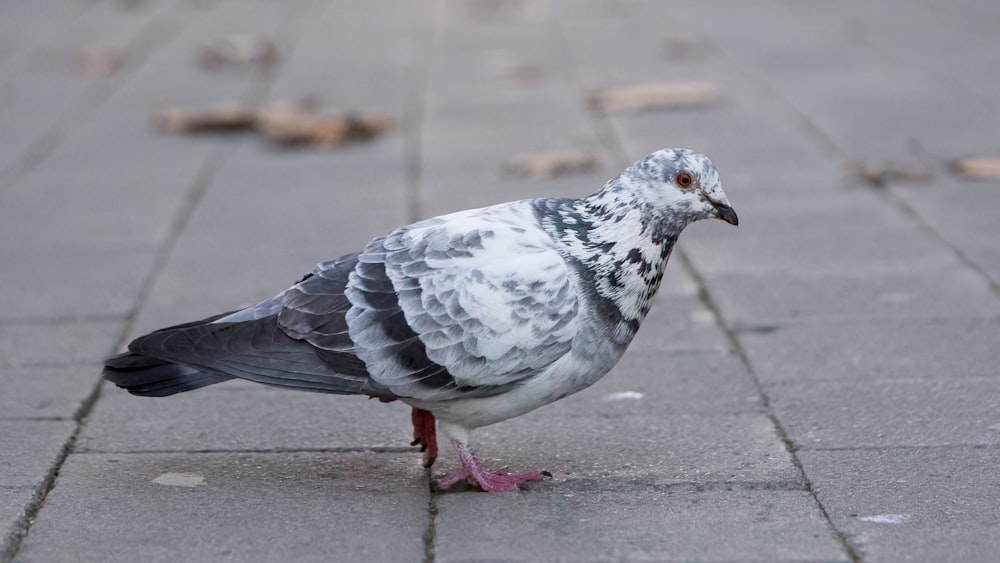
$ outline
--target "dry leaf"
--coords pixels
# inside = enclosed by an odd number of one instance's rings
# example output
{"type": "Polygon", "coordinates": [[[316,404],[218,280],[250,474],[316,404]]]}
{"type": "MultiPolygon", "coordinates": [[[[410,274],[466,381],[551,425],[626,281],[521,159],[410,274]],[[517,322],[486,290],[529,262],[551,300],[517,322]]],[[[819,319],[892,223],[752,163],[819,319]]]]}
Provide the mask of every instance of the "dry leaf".
{"type": "Polygon", "coordinates": [[[920,183],[932,181],[934,174],[926,168],[911,164],[889,161],[891,162],[872,162],[856,164],[854,168],[856,175],[866,183],[875,187],[883,187],[893,183],[920,183]]]}
{"type": "Polygon", "coordinates": [[[970,158],[956,160],[952,162],[952,168],[953,172],[960,175],[981,178],[1000,178],[1000,158],[970,158]]]}
{"type": "Polygon", "coordinates": [[[154,123],[162,130],[172,132],[255,131],[260,133],[272,142],[285,145],[307,144],[321,146],[336,146],[353,141],[368,140],[386,131],[394,123],[392,118],[382,114],[365,113],[349,115],[327,115],[315,113],[315,100],[307,98],[297,102],[280,101],[266,105],[257,110],[246,109],[235,102],[225,102],[213,110],[205,112],[193,112],[175,107],[166,108],[154,115],[154,123]]]}
{"type": "Polygon", "coordinates": [[[550,178],[562,175],[594,172],[599,169],[599,159],[595,154],[577,150],[563,150],[541,151],[520,154],[515,157],[504,166],[505,170],[511,175],[550,178]]]}
{"type": "Polygon", "coordinates": [[[598,88],[590,93],[589,104],[593,111],[603,113],[636,112],[655,110],[687,109],[708,106],[718,101],[719,93],[714,84],[707,82],[689,81],[687,82],[660,82],[642,83],[623,86],[598,88]]]}
{"type": "Polygon", "coordinates": [[[196,112],[173,106],[165,108],[154,115],[154,123],[159,129],[170,132],[182,132],[245,131],[251,130],[256,126],[257,116],[255,111],[243,108],[237,101],[226,101],[210,111],[196,112]]]}
{"type": "Polygon", "coordinates": [[[272,104],[259,111],[257,126],[258,130],[273,142],[286,145],[308,144],[320,146],[335,146],[354,141],[368,140],[377,136],[393,125],[393,119],[387,115],[366,113],[347,115],[323,115],[304,110],[300,105],[290,104],[272,104]]]}
{"type": "Polygon", "coordinates": [[[241,34],[225,37],[215,44],[202,49],[199,60],[201,67],[211,70],[226,66],[247,65],[256,65],[262,68],[269,69],[277,65],[279,58],[279,51],[277,45],[272,41],[256,36],[248,34],[241,34]]]}

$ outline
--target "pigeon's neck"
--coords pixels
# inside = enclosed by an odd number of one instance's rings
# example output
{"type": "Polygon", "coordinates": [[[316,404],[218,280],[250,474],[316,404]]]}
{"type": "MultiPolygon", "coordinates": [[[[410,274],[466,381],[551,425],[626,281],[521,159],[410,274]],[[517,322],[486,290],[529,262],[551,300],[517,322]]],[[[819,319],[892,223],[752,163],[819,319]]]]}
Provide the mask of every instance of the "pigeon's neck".
{"type": "Polygon", "coordinates": [[[674,244],[685,224],[682,220],[674,221],[646,205],[628,199],[627,192],[614,189],[613,181],[601,191],[585,199],[542,200],[537,203],[546,209],[539,215],[543,226],[565,251],[566,255],[579,265],[579,273],[585,282],[590,282],[597,294],[615,306],[629,332],[628,341],[648,312],[660,284],[666,264],[674,244]]]}

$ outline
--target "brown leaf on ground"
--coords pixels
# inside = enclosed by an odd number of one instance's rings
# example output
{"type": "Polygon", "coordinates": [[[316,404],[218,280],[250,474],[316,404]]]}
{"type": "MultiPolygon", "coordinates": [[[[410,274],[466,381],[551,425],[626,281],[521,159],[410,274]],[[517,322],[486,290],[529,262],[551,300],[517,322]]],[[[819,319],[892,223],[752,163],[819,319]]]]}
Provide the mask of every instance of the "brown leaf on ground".
{"type": "Polygon", "coordinates": [[[224,37],[215,44],[202,48],[199,58],[199,63],[204,69],[213,70],[227,66],[254,65],[264,69],[270,69],[276,66],[280,59],[278,47],[273,41],[249,34],[240,34],[224,37]]]}
{"type": "Polygon", "coordinates": [[[875,187],[884,187],[890,184],[911,183],[924,183],[932,180],[934,176],[933,172],[927,168],[913,164],[889,161],[887,162],[867,162],[855,164],[854,169],[856,176],[869,185],[875,187]]]}
{"type": "Polygon", "coordinates": [[[563,175],[591,173],[599,170],[600,159],[593,153],[572,149],[561,150],[541,151],[525,153],[516,156],[504,165],[504,169],[510,175],[549,178],[563,175]]]}
{"type": "Polygon", "coordinates": [[[589,95],[588,103],[591,110],[600,113],[636,112],[659,110],[691,109],[705,107],[716,103],[719,99],[719,92],[715,85],[709,82],[691,81],[675,81],[673,82],[652,82],[594,89],[589,95]]]}
{"type": "Polygon", "coordinates": [[[284,145],[293,145],[306,144],[320,146],[337,146],[348,142],[368,140],[380,135],[393,125],[393,119],[388,115],[368,113],[337,115],[325,115],[312,112],[297,104],[277,103],[263,107],[258,113],[257,129],[272,142],[284,145]]]}
{"type": "Polygon", "coordinates": [[[952,171],[956,174],[975,178],[992,179],[1000,179],[1000,158],[967,158],[953,161],[951,165],[952,171]]]}
{"type": "Polygon", "coordinates": [[[189,133],[247,131],[253,130],[256,126],[257,116],[255,111],[242,107],[239,102],[229,101],[222,103],[212,110],[199,112],[191,111],[175,106],[171,106],[157,112],[153,118],[154,125],[160,130],[168,132],[185,132],[189,133]]]}
{"type": "Polygon", "coordinates": [[[235,101],[224,102],[212,110],[200,112],[174,107],[168,107],[156,113],[153,118],[155,126],[162,131],[178,133],[196,133],[253,131],[261,133],[269,141],[283,145],[338,146],[349,142],[367,140],[378,136],[392,126],[393,120],[390,116],[372,113],[333,115],[316,113],[314,102],[308,98],[297,102],[275,102],[254,110],[245,108],[235,101]]]}

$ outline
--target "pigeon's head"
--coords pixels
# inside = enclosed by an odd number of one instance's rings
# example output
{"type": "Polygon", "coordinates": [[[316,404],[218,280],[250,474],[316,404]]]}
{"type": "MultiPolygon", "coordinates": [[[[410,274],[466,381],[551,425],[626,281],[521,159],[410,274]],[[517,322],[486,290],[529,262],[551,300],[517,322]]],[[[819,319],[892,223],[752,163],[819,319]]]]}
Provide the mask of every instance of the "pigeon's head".
{"type": "Polygon", "coordinates": [[[707,218],[717,218],[738,226],[738,218],[722,189],[718,173],[712,162],[702,154],[683,148],[659,150],[641,159],[628,169],[623,176],[631,180],[632,187],[639,190],[638,196],[655,209],[668,212],[673,216],[682,218],[686,223],[707,218]]]}

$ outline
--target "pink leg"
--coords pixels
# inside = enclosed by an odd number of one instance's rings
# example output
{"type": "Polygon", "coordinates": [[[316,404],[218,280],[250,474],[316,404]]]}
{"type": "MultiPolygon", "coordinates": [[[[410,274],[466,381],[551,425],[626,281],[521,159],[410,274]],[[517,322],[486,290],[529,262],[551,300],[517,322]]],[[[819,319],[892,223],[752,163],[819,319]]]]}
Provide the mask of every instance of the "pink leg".
{"type": "Polygon", "coordinates": [[[467,480],[472,485],[477,486],[486,492],[510,492],[520,490],[527,490],[526,481],[540,480],[544,477],[552,477],[548,471],[534,471],[517,474],[509,474],[506,467],[491,471],[485,470],[478,460],[474,452],[467,446],[456,440],[452,440],[459,454],[463,467],[459,470],[448,474],[439,479],[435,485],[442,490],[448,489],[463,480],[467,480]]]}
{"type": "Polygon", "coordinates": [[[421,449],[424,453],[424,467],[428,468],[432,466],[438,455],[438,448],[436,437],[435,419],[432,413],[428,411],[414,408],[411,414],[411,421],[413,425],[413,435],[414,439],[411,443],[411,446],[421,445],[421,449]]]}

